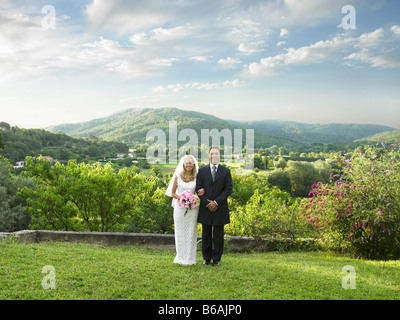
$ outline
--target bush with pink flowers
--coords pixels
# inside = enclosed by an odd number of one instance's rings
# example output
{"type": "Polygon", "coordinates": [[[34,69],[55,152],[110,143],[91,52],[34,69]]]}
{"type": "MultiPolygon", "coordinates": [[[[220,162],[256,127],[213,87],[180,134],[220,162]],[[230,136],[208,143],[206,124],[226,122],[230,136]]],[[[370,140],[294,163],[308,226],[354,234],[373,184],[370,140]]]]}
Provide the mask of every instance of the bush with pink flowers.
{"type": "Polygon", "coordinates": [[[313,226],[315,231],[328,246],[344,253],[350,253],[359,257],[371,259],[391,259],[400,257],[400,151],[394,144],[387,147],[383,144],[378,148],[367,148],[349,156],[340,153],[332,163],[339,169],[337,174],[331,173],[331,183],[325,184],[320,182],[314,185],[307,202],[303,202],[302,211],[305,222],[313,226]]]}

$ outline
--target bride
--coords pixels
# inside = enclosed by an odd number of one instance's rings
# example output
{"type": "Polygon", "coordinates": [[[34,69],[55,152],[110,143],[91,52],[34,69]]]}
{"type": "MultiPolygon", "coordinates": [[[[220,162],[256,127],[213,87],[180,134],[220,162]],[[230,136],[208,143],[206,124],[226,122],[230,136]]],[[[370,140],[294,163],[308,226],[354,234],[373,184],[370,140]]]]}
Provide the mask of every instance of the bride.
{"type": "MultiPolygon", "coordinates": [[[[174,218],[175,236],[176,256],[173,262],[184,265],[189,265],[196,264],[197,236],[197,228],[198,206],[194,209],[188,209],[185,215],[186,208],[178,205],[178,201],[182,193],[188,190],[195,195],[196,180],[198,169],[198,164],[195,158],[191,155],[185,155],[180,161],[165,193],[168,196],[173,197],[172,204],[174,208],[174,218]]],[[[201,189],[198,194],[201,196],[205,190],[201,189]]]]}

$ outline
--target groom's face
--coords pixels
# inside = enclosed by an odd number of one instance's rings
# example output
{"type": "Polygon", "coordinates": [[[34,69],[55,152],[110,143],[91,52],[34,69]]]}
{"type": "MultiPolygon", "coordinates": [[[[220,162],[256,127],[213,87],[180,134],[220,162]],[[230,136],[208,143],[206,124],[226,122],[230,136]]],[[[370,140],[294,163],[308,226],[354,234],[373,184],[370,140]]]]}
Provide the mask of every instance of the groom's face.
{"type": "Polygon", "coordinates": [[[210,163],[214,165],[218,164],[220,160],[220,153],[219,149],[216,149],[214,148],[210,150],[209,155],[210,163]]]}

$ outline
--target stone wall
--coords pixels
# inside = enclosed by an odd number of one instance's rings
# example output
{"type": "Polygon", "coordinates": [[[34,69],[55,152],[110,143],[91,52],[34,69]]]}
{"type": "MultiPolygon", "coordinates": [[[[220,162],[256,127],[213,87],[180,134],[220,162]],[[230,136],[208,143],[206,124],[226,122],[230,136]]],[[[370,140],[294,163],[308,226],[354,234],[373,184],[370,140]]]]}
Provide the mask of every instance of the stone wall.
{"type": "MultiPolygon", "coordinates": [[[[123,246],[136,245],[151,248],[173,250],[175,249],[175,240],[174,235],[166,234],[136,233],[100,232],[83,232],[61,231],[39,230],[24,230],[12,233],[0,233],[0,237],[13,237],[17,238],[19,242],[26,243],[43,242],[48,241],[61,242],[88,243],[109,246],[123,246]]],[[[225,236],[225,248],[234,251],[246,251],[250,250],[261,251],[267,251],[276,250],[278,240],[262,239],[257,239],[250,237],[235,237],[225,236]]],[[[281,246],[286,243],[284,239],[279,241],[281,246]]],[[[312,243],[308,238],[301,241],[312,243]]],[[[199,235],[198,242],[201,243],[201,238],[199,235]]]]}

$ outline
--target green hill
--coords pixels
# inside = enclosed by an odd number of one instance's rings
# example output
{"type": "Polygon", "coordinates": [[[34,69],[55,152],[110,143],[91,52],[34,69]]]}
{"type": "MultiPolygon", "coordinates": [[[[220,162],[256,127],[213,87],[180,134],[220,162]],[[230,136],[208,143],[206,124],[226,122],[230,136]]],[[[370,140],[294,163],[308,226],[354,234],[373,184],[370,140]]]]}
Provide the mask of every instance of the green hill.
{"type": "Polygon", "coordinates": [[[183,129],[188,128],[194,129],[200,138],[202,129],[216,129],[221,130],[226,128],[230,130],[243,129],[243,141],[245,141],[245,129],[254,129],[255,135],[254,143],[256,148],[262,147],[267,148],[275,145],[293,150],[301,146],[308,146],[314,143],[323,144],[342,142],[349,142],[386,131],[394,131],[395,129],[381,125],[331,123],[333,124],[309,124],[290,121],[268,120],[261,120],[244,122],[221,119],[208,114],[192,111],[188,111],[175,108],[146,108],[142,109],[133,108],[102,118],[75,124],[64,124],[47,128],[53,132],[61,132],[76,137],[87,137],[91,135],[108,140],[120,141],[132,146],[145,143],[148,131],[152,129],[160,129],[165,132],[168,139],[169,121],[177,121],[178,133],[183,129]]]}
{"type": "Polygon", "coordinates": [[[16,127],[11,127],[8,123],[0,122],[0,137],[3,136],[4,150],[0,150],[0,156],[7,158],[14,162],[20,161],[24,160],[26,156],[39,156],[37,155],[50,156],[59,160],[65,160],[90,157],[100,157],[107,156],[118,153],[127,153],[129,148],[126,144],[120,142],[110,141],[105,141],[95,137],[91,136],[85,139],[71,137],[63,133],[52,133],[43,129],[25,129],[16,127]]]}
{"type": "Polygon", "coordinates": [[[309,124],[290,121],[268,120],[258,120],[260,121],[236,122],[232,121],[232,123],[237,123],[256,130],[259,132],[270,135],[274,135],[302,143],[332,143],[344,141],[351,141],[359,139],[383,132],[397,130],[388,126],[369,124],[345,124],[341,123],[319,124],[309,124]]]}
{"type": "Polygon", "coordinates": [[[395,130],[397,131],[386,131],[378,133],[362,139],[358,139],[357,141],[368,142],[381,142],[381,141],[387,144],[400,144],[400,130],[395,130]]]}
{"type": "MultiPolygon", "coordinates": [[[[243,146],[245,143],[245,129],[250,128],[243,124],[235,124],[208,114],[192,111],[188,111],[172,108],[150,109],[152,108],[138,109],[133,108],[112,115],[107,117],[76,124],[64,124],[47,128],[53,132],[62,132],[75,137],[85,137],[92,135],[100,137],[104,139],[124,142],[131,146],[139,144],[145,143],[148,131],[152,129],[160,129],[165,132],[168,139],[169,125],[169,121],[177,121],[178,134],[181,130],[188,128],[192,129],[196,131],[200,140],[201,134],[201,129],[216,129],[221,130],[226,128],[232,131],[232,135],[235,129],[242,129],[243,137],[243,146]]],[[[269,134],[255,131],[255,147],[272,146],[270,145],[291,146],[296,144],[289,139],[283,138],[269,134]]]]}

